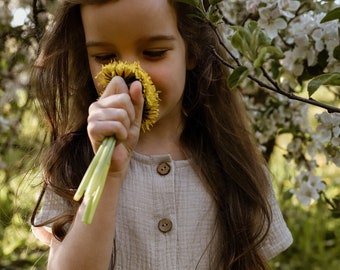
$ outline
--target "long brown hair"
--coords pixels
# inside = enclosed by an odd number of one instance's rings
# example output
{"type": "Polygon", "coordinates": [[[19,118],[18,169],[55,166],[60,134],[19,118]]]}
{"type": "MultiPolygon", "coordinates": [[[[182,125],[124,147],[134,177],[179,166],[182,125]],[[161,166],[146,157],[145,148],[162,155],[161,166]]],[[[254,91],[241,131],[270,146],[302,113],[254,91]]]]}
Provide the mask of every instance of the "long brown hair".
{"type": "MultiPolygon", "coordinates": [[[[258,248],[267,234],[271,218],[271,212],[267,200],[269,183],[264,171],[264,162],[259,154],[247,121],[245,110],[238,92],[228,89],[226,81],[229,71],[216,57],[215,53],[224,53],[211,26],[198,17],[188,15],[196,12],[191,6],[173,0],[172,2],[177,12],[178,28],[187,45],[189,53],[195,60],[197,66],[192,70],[188,71],[186,85],[183,98],[183,110],[185,117],[185,126],[180,140],[186,153],[194,160],[195,165],[202,175],[202,180],[215,201],[217,208],[217,234],[218,248],[213,259],[213,269],[267,269],[267,265],[258,248]]],[[[93,0],[82,1],[64,1],[56,15],[51,31],[47,34],[42,45],[42,57],[37,63],[32,76],[40,106],[47,120],[51,142],[45,157],[44,168],[46,185],[50,185],[56,193],[68,199],[72,205],[72,194],[79,184],[93,154],[86,131],[87,108],[97,97],[88,66],[83,26],[81,21],[79,4],[102,3],[107,1],[93,0]]],[[[61,217],[54,225],[54,235],[62,240],[66,233],[62,228],[64,223],[71,220],[72,216],[61,217]]],[[[35,210],[32,219],[34,220],[35,210]]]]}

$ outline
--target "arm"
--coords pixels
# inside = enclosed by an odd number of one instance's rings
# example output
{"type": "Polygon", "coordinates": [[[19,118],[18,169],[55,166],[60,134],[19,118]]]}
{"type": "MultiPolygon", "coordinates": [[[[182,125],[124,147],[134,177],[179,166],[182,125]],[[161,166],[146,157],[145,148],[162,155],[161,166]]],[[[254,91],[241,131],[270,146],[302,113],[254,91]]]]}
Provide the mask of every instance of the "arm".
{"type": "Polygon", "coordinates": [[[89,225],[83,224],[81,220],[86,202],[82,203],[80,207],[73,223],[69,231],[64,240],[60,243],[57,239],[52,238],[49,257],[48,269],[103,269],[107,270],[110,262],[115,229],[115,218],[118,205],[119,185],[119,179],[108,178],[100,201],[92,223],[89,225]]]}
{"type": "Polygon", "coordinates": [[[72,225],[67,234],[62,242],[52,238],[49,256],[48,269],[70,269],[74,270],[79,269],[108,269],[112,252],[115,229],[115,219],[118,206],[119,192],[127,171],[130,160],[131,153],[137,143],[139,136],[143,106],[143,98],[141,90],[141,84],[135,81],[131,86],[129,90],[122,78],[114,77],[107,87],[100,100],[92,104],[89,109],[88,128],[89,136],[94,150],[96,151],[105,137],[115,135],[118,142],[112,157],[110,169],[106,181],[104,190],[100,200],[93,220],[90,225],[83,224],[81,220],[87,201],[86,196],[80,206],[72,225]]]}

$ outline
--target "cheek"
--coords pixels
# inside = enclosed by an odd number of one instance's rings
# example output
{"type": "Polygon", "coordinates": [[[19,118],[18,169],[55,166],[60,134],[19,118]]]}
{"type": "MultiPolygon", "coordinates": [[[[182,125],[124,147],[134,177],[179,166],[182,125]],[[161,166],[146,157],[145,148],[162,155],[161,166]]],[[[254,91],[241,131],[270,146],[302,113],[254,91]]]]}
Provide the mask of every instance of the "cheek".
{"type": "Polygon", "coordinates": [[[177,96],[182,94],[184,90],[186,75],[186,71],[185,67],[181,66],[175,66],[171,68],[168,66],[148,71],[151,73],[149,73],[157,89],[157,90],[161,91],[161,99],[163,96],[163,99],[168,96],[177,96]]]}
{"type": "Polygon", "coordinates": [[[184,77],[183,79],[178,76],[176,76],[172,74],[167,74],[167,76],[161,76],[161,77],[154,80],[154,84],[156,85],[156,89],[161,92],[160,93],[161,104],[172,103],[176,103],[181,99],[184,89],[184,77]]]}
{"type": "Polygon", "coordinates": [[[94,63],[90,61],[89,62],[90,68],[92,79],[96,88],[97,92],[102,92],[104,89],[104,87],[98,84],[98,82],[95,78],[97,74],[101,71],[101,65],[94,63]]]}

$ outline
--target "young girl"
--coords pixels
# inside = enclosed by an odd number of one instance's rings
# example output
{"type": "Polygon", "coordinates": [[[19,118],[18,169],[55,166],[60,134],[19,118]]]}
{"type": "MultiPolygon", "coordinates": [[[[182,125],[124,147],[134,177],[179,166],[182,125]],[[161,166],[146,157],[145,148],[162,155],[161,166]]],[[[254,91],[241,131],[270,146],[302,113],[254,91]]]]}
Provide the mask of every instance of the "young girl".
{"type": "Polygon", "coordinates": [[[45,185],[39,202],[43,198],[42,210],[35,210],[32,219],[34,233],[42,240],[50,245],[49,269],[260,269],[268,269],[267,261],[288,247],[292,240],[276,201],[263,161],[258,153],[246,121],[245,112],[237,92],[229,90],[226,85],[227,69],[215,56],[213,49],[223,55],[217,39],[210,26],[197,16],[189,16],[196,12],[190,5],[168,0],[62,0],[52,28],[42,43],[42,54],[33,73],[38,99],[49,126],[50,142],[43,164],[45,185]],[[150,132],[140,133],[143,99],[140,82],[134,82],[129,88],[121,77],[113,78],[99,99],[96,90],[100,88],[95,78],[102,65],[116,60],[137,61],[151,77],[160,95],[160,116],[150,132]],[[82,223],[81,219],[87,200],[86,196],[79,205],[72,198],[95,152],[105,137],[116,135],[118,143],[113,154],[104,190],[92,223],[88,225],[82,223]]]}

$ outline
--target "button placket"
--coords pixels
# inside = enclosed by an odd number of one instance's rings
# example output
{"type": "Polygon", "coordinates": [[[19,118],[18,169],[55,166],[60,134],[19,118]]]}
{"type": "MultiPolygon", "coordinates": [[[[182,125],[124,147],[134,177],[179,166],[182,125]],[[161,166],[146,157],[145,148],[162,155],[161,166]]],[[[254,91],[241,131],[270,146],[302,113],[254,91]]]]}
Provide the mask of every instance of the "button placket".
{"type": "Polygon", "coordinates": [[[155,236],[157,254],[162,257],[166,256],[166,260],[169,262],[173,262],[173,266],[168,269],[176,269],[177,247],[177,236],[176,229],[177,225],[176,214],[175,185],[175,171],[174,163],[170,156],[164,156],[154,160],[154,167],[155,181],[153,187],[153,193],[155,196],[154,207],[155,205],[154,220],[154,228],[157,232],[155,236]]]}

